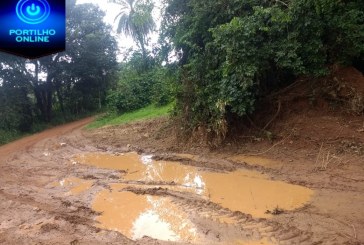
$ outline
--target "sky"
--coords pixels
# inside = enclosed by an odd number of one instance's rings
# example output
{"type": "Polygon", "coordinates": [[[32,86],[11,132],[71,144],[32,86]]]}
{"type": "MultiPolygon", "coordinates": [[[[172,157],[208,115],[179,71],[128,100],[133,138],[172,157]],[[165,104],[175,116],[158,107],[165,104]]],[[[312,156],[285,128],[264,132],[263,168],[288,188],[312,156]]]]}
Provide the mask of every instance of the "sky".
{"type": "MultiPolygon", "coordinates": [[[[113,27],[113,35],[117,38],[119,48],[121,53],[118,58],[121,59],[123,58],[122,52],[127,50],[131,48],[137,49],[137,46],[131,37],[126,36],[122,34],[117,34],[116,31],[117,26],[117,22],[118,21],[114,22],[115,18],[120,12],[121,6],[115,3],[111,3],[107,0],[77,0],[76,4],[91,3],[97,5],[105,12],[105,16],[104,21],[105,22],[113,27]]],[[[154,0],[155,7],[153,12],[153,16],[156,23],[157,30],[159,29],[161,20],[161,12],[162,0],[154,0]]],[[[155,33],[150,34],[150,41],[149,46],[150,46],[158,42],[158,36],[157,32],[153,32],[155,33]]]]}
{"type": "MultiPolygon", "coordinates": [[[[118,60],[121,61],[124,59],[123,51],[133,48],[136,50],[137,46],[131,38],[126,36],[122,34],[117,34],[116,31],[117,26],[117,22],[114,22],[115,18],[120,12],[120,5],[113,3],[108,2],[108,0],[77,0],[76,4],[91,3],[98,5],[105,13],[104,22],[111,25],[113,27],[113,31],[112,35],[115,36],[116,40],[118,41],[118,45],[120,50],[120,54],[118,56],[118,60]]],[[[153,16],[156,23],[156,29],[158,30],[160,26],[161,18],[161,5],[162,7],[161,0],[154,0],[155,8],[153,12],[153,16]]],[[[151,41],[149,46],[158,42],[158,35],[157,31],[154,33],[150,34],[151,41]]],[[[26,68],[34,72],[35,68],[34,64],[28,64],[26,68]]],[[[46,80],[46,73],[39,74],[39,79],[46,80]]],[[[0,79],[0,87],[2,82],[0,79]]]]}

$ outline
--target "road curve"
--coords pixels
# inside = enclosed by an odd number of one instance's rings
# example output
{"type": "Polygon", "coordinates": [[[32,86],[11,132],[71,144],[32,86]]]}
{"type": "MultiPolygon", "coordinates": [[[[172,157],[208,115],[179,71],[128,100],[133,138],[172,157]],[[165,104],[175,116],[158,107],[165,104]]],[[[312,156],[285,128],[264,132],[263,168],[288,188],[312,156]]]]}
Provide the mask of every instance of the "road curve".
{"type": "Polygon", "coordinates": [[[4,145],[0,147],[0,163],[6,159],[10,154],[30,147],[36,143],[40,141],[48,138],[55,137],[65,134],[82,127],[88,124],[94,120],[94,117],[89,117],[84,119],[63,125],[58,126],[30,136],[20,139],[8,144],[4,145]]]}

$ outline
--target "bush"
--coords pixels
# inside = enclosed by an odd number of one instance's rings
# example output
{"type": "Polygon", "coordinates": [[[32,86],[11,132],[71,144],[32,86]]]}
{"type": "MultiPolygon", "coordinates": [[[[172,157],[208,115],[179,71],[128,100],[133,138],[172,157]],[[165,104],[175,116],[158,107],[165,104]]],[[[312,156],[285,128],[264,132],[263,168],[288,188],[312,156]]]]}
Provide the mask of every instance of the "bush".
{"type": "Polygon", "coordinates": [[[0,145],[2,145],[10,142],[16,139],[21,136],[21,133],[18,132],[13,130],[6,130],[0,129],[0,145]]]}
{"type": "Polygon", "coordinates": [[[241,1],[229,0],[206,1],[190,0],[186,1],[170,0],[166,10],[163,26],[165,39],[171,39],[170,50],[178,51],[181,67],[181,90],[178,95],[177,108],[185,123],[184,128],[192,129],[203,126],[213,136],[221,137],[225,135],[229,126],[230,118],[241,117],[253,113],[256,102],[262,97],[281,87],[290,83],[300,75],[317,76],[326,74],[329,66],[338,63],[349,63],[358,57],[363,57],[364,49],[364,8],[361,0],[341,1],[319,0],[267,1],[241,1]]]}
{"type": "Polygon", "coordinates": [[[158,68],[154,68],[153,72],[153,80],[152,95],[151,99],[153,103],[154,104],[158,106],[163,106],[168,104],[173,101],[175,95],[177,76],[177,71],[176,67],[162,67],[158,68]]]}
{"type": "Polygon", "coordinates": [[[109,91],[107,98],[107,103],[111,111],[119,113],[123,113],[135,110],[146,106],[147,105],[152,103],[158,106],[166,105],[173,100],[174,87],[176,74],[172,68],[168,67],[163,67],[156,64],[149,57],[145,62],[143,59],[138,53],[134,53],[131,59],[127,62],[122,64],[119,81],[113,89],[109,91]]]}

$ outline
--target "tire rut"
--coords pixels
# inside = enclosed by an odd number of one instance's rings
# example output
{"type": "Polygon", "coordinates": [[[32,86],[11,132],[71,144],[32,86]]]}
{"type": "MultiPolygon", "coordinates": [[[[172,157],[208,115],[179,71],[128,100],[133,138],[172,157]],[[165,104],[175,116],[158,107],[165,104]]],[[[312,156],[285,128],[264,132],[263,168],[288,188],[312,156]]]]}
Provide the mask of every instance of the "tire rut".
{"type": "Polygon", "coordinates": [[[283,225],[279,223],[265,219],[254,219],[251,215],[236,211],[234,212],[228,209],[226,209],[215,203],[205,200],[203,200],[199,197],[195,195],[190,195],[186,196],[186,193],[177,192],[162,188],[158,188],[140,189],[132,187],[128,187],[123,190],[132,192],[136,194],[143,195],[168,196],[173,198],[174,202],[194,216],[206,219],[211,219],[217,222],[223,223],[226,220],[232,220],[233,224],[224,224],[230,226],[234,226],[241,230],[241,235],[246,238],[265,239],[275,244],[291,244],[310,245],[315,243],[326,244],[323,240],[316,238],[312,232],[305,231],[301,230],[296,227],[288,225],[283,225]]]}

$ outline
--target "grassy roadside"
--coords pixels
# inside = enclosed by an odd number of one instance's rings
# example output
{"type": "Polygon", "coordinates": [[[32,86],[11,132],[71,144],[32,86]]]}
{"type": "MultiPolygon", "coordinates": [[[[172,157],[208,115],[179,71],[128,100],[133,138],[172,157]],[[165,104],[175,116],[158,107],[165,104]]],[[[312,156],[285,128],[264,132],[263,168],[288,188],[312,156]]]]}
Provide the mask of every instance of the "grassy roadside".
{"type": "MultiPolygon", "coordinates": [[[[150,119],[168,115],[173,106],[174,105],[170,104],[162,107],[159,107],[152,105],[146,107],[138,110],[120,115],[109,115],[101,117],[85,127],[89,129],[95,128],[99,128],[106,125],[115,125],[122,124],[134,121],[150,119]]],[[[40,132],[44,130],[52,128],[56,126],[78,120],[87,116],[93,115],[95,114],[86,114],[81,116],[66,120],[56,117],[52,123],[36,123],[33,128],[30,132],[24,133],[13,131],[0,130],[0,146],[30,135],[40,132]]]]}
{"type": "Polygon", "coordinates": [[[105,116],[98,119],[93,122],[87,126],[86,127],[87,129],[91,129],[98,128],[108,125],[118,125],[128,123],[134,121],[144,120],[149,119],[155,118],[168,115],[173,106],[170,103],[169,105],[158,107],[154,105],[151,105],[132,112],[125,113],[121,115],[114,114],[105,116]]]}
{"type": "Polygon", "coordinates": [[[26,136],[29,134],[17,132],[16,131],[12,131],[0,130],[0,146],[11,142],[26,136]]]}

